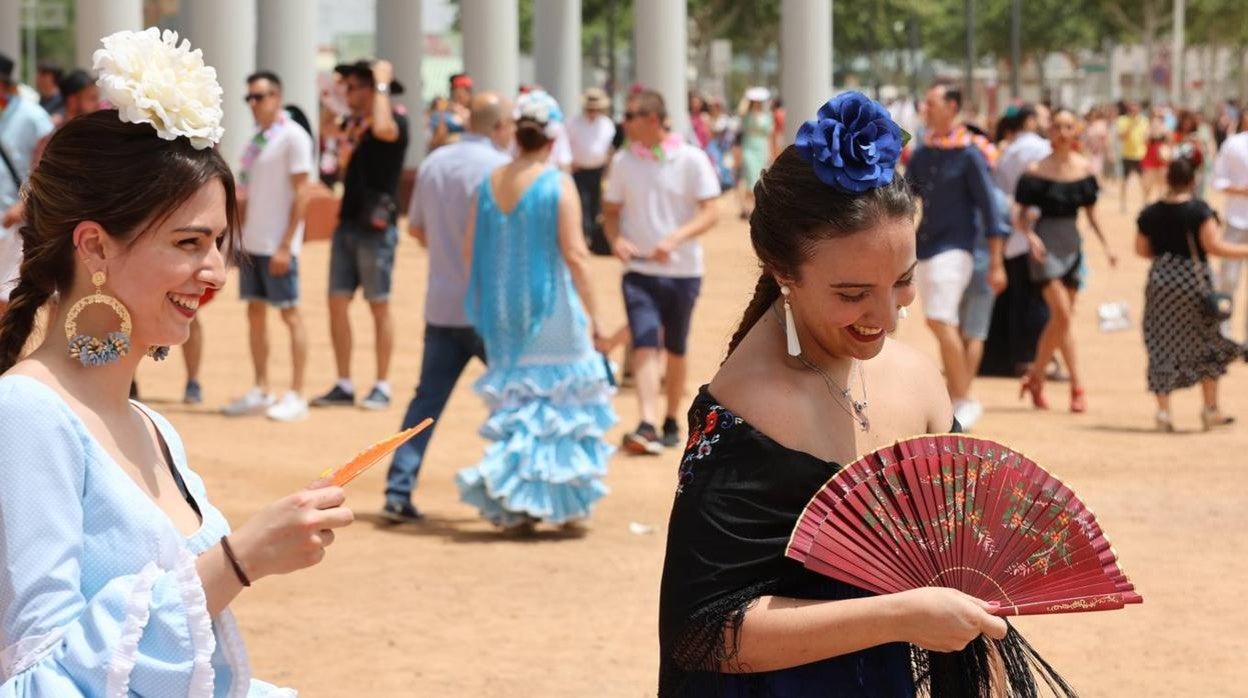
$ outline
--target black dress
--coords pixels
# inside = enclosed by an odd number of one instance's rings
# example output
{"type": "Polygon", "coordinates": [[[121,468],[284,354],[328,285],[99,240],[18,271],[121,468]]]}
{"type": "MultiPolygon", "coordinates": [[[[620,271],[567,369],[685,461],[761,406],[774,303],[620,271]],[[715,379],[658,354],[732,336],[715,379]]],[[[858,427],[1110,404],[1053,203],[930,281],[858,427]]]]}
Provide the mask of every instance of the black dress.
{"type": "Polygon", "coordinates": [[[866,596],[867,592],[808,571],[783,555],[793,529],[810,498],[841,466],[780,445],[717,403],[704,386],[689,411],[689,442],[682,460],[669,528],[660,599],[660,697],[681,696],[769,696],[777,698],[832,695],[853,698],[908,698],[916,694],[909,644],[889,644],[788,669],[750,674],[721,674],[714,671],[723,659],[731,659],[737,650],[723,642],[723,629],[740,626],[747,609],[762,595],[809,599],[832,600],[866,596]]]}
{"type": "Polygon", "coordinates": [[[1203,200],[1195,199],[1180,203],[1157,202],[1146,208],[1138,217],[1139,232],[1147,237],[1154,256],[1145,289],[1145,303],[1142,327],[1148,358],[1147,380],[1149,391],[1155,394],[1166,394],[1195,384],[1204,379],[1215,379],[1226,373],[1227,365],[1242,355],[1242,348],[1221,334],[1218,320],[1204,312],[1204,300],[1211,288],[1212,277],[1199,234],[1200,226],[1216,214],[1203,200]],[[1197,261],[1194,265],[1191,250],[1194,245],[1197,261]]]}
{"type": "Polygon", "coordinates": [[[1081,271],[1082,257],[1081,238],[1077,225],[1078,209],[1094,204],[1098,197],[1099,186],[1094,176],[1072,181],[1059,181],[1047,179],[1031,174],[1024,174],[1018,181],[1015,197],[1019,205],[1039,207],[1041,215],[1035,226],[1035,231],[1044,243],[1047,253],[1043,263],[1029,256],[1031,280],[1042,283],[1052,279],[1059,279],[1069,288],[1077,290],[1081,285],[1081,271]]]}

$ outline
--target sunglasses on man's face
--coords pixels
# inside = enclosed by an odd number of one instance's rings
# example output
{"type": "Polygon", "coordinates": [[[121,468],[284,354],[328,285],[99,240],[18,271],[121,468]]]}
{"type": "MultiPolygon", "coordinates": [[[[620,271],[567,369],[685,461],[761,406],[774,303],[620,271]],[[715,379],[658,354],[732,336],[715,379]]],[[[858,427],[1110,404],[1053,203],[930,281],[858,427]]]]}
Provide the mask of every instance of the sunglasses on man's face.
{"type": "Polygon", "coordinates": [[[275,93],[269,92],[264,93],[250,93],[245,96],[245,102],[249,104],[260,102],[275,93]]]}
{"type": "Polygon", "coordinates": [[[643,111],[626,111],[624,114],[624,120],[629,121],[634,118],[638,118],[643,117],[649,115],[649,112],[643,111]]]}

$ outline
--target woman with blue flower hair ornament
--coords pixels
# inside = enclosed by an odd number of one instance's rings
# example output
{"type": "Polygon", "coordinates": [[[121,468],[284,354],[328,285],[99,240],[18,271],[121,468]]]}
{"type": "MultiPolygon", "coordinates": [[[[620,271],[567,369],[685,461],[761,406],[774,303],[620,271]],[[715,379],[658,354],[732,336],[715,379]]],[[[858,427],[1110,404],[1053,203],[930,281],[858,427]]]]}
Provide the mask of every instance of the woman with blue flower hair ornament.
{"type": "Polygon", "coordinates": [[[70,120],[51,138],[23,193],[28,218],[21,230],[25,252],[18,284],[0,329],[0,698],[103,696],[263,697],[296,695],[252,678],[242,639],[229,607],[245,588],[265,577],[316,565],[338,529],[352,522],[342,490],[320,481],[263,509],[234,531],[208,498],[204,483],[187,465],[186,449],[170,422],[127,396],[136,369],[145,356],[158,359],[187,339],[201,296],[225,282],[225,257],[237,241],[237,209],[231,170],[214,148],[221,138],[221,90],[214,70],[173,33],[151,30],[111,34],[93,58],[102,96],[116,107],[70,120]],[[49,307],[41,344],[22,356],[43,307],[49,307]]]}
{"type": "Polygon", "coordinates": [[[1008,625],[988,612],[988,603],[949,588],[928,588],[878,596],[816,574],[784,556],[796,521],[813,494],[844,464],[906,436],[958,429],[940,371],[921,353],[888,337],[915,298],[915,197],[895,169],[906,136],[881,105],[858,93],[846,93],[828,101],[763,175],[755,190],[757,205],[750,220],[750,236],[762,270],[723,364],[689,409],[690,442],[681,463],[669,528],[660,599],[660,696],[822,696],[888,698],[918,695],[970,695],[991,680],[984,672],[999,652],[990,641],[1006,637],[1008,625]]]}

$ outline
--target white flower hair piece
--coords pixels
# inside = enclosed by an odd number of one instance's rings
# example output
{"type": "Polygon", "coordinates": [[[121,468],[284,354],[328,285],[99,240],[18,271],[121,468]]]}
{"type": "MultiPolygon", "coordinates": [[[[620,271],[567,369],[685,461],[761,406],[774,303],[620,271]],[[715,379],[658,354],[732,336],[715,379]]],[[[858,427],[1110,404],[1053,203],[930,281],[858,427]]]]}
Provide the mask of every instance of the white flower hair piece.
{"type": "Polygon", "coordinates": [[[534,90],[521,95],[517,98],[513,117],[518,120],[522,118],[532,120],[543,126],[547,137],[555,139],[561,130],[559,124],[563,118],[562,112],[556,100],[543,90],[534,90]]]}
{"type": "Polygon", "coordinates": [[[102,98],[115,107],[123,122],[152,125],[161,139],[170,140],[185,136],[195,149],[205,149],[216,145],[222,138],[222,90],[213,67],[205,65],[201,49],[191,50],[189,39],[178,42],[178,33],[153,27],[140,32],[120,31],[102,39],[104,48],[96,50],[93,57],[93,68],[99,76],[97,82],[102,98]]]}

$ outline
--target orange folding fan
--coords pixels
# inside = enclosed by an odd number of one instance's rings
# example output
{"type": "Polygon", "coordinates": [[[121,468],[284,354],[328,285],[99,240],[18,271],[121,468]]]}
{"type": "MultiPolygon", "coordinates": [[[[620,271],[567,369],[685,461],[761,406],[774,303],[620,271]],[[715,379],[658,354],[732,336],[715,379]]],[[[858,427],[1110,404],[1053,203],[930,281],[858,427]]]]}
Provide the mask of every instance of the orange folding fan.
{"type": "Polygon", "coordinates": [[[414,427],[400,432],[370,446],[359,453],[348,462],[332,472],[326,471],[321,477],[328,477],[332,485],[341,487],[346,485],[374,464],[391,453],[404,443],[429,427],[435,420],[427,418],[414,427]]]}
{"type": "Polygon", "coordinates": [[[812,571],[876,593],[891,593],[927,586],[951,587],[994,604],[994,614],[1003,616],[1109,610],[1142,602],[1091,510],[1062,482],[1026,457],[1000,444],[960,434],[911,438],[864,457],[833,476],[805,507],[785,553],[812,571]]]}

